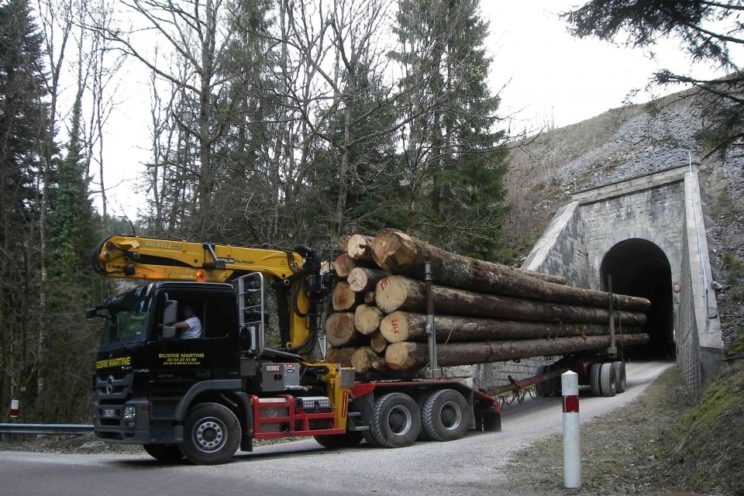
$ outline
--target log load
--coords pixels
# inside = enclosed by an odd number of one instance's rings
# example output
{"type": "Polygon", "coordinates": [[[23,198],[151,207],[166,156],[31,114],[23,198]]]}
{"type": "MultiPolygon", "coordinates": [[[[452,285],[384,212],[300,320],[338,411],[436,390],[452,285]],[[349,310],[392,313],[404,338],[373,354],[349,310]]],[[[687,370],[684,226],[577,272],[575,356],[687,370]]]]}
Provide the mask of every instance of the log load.
{"type": "Polygon", "coordinates": [[[343,366],[348,367],[352,366],[351,364],[351,360],[353,353],[358,349],[354,347],[338,348],[334,347],[330,347],[327,352],[326,361],[332,363],[337,363],[343,366]]]}
{"type": "Polygon", "coordinates": [[[388,342],[381,332],[376,332],[370,336],[369,343],[370,348],[377,353],[380,354],[384,353],[385,350],[388,345],[388,342]]]}
{"type": "MultiPolygon", "coordinates": [[[[605,309],[573,305],[561,305],[547,302],[527,300],[469,291],[434,285],[432,289],[432,297],[437,314],[442,314],[529,321],[575,323],[595,323],[600,324],[609,322],[609,311],[605,309]]],[[[379,281],[376,290],[376,306],[386,313],[401,310],[422,313],[426,311],[426,286],[424,282],[401,276],[391,276],[379,281]]],[[[614,313],[623,324],[634,326],[642,325],[646,320],[645,314],[622,311],[614,313]]]]}
{"type": "Polygon", "coordinates": [[[342,279],[346,279],[350,273],[356,266],[356,262],[349,255],[344,253],[336,257],[332,262],[332,266],[337,276],[342,279]]]}
{"type": "Polygon", "coordinates": [[[329,344],[335,347],[355,346],[364,343],[366,340],[365,336],[356,329],[354,323],[354,313],[350,312],[331,313],[326,320],[325,327],[326,336],[329,344]]]}
{"type": "MultiPolygon", "coordinates": [[[[452,316],[434,316],[437,342],[487,341],[586,336],[609,335],[608,325],[586,324],[573,324],[513,321],[452,316]]],[[[427,315],[397,311],[386,316],[380,323],[380,333],[389,344],[406,341],[419,342],[427,342],[426,325],[427,315]]],[[[623,333],[640,333],[640,327],[629,328],[624,326],[623,333]]]]}
{"type": "Polygon", "coordinates": [[[348,283],[345,281],[337,281],[333,288],[331,297],[333,310],[339,311],[352,310],[363,298],[363,296],[351,290],[348,283]]]}
{"type": "Polygon", "coordinates": [[[390,276],[390,273],[377,269],[371,269],[363,267],[356,267],[348,274],[347,281],[351,290],[359,293],[368,292],[374,290],[379,281],[384,278],[390,276]]]}
{"type": "Polygon", "coordinates": [[[361,304],[356,307],[354,314],[354,325],[359,332],[365,335],[370,335],[379,330],[380,323],[383,317],[383,313],[379,308],[365,304],[361,304]]]}
{"type": "Polygon", "coordinates": [[[565,277],[556,275],[549,274],[523,269],[517,269],[522,272],[533,277],[549,282],[564,285],[568,284],[568,281],[565,277]]]}
{"type": "MultiPolygon", "coordinates": [[[[609,293],[584,289],[548,282],[527,274],[517,269],[495,263],[483,261],[451,253],[393,229],[384,229],[374,238],[372,251],[374,260],[381,268],[394,274],[406,275],[418,279],[424,279],[424,265],[427,261],[431,263],[434,280],[438,285],[541,301],[584,306],[606,306],[609,301],[609,293]]],[[[651,303],[647,299],[622,295],[613,295],[614,308],[635,311],[647,311],[651,303]]]]}
{"type": "MultiPolygon", "coordinates": [[[[541,339],[514,341],[459,343],[443,344],[437,347],[437,362],[439,366],[454,366],[503,361],[550,355],[556,355],[607,348],[610,344],[610,336],[591,336],[589,337],[569,337],[553,339],[541,339]]],[[[428,361],[428,349],[426,344],[407,342],[400,342],[388,345],[385,354],[385,363],[388,368],[398,371],[405,371],[423,367],[428,361]]],[[[642,333],[640,334],[624,334],[616,337],[617,344],[626,346],[647,343],[650,335],[642,333]]]]}
{"type": "Polygon", "coordinates": [[[355,370],[355,372],[362,374],[369,372],[373,370],[378,371],[382,371],[385,369],[384,360],[369,347],[360,347],[351,355],[351,365],[355,370]]]}
{"type": "Polygon", "coordinates": [[[358,234],[354,234],[349,237],[345,247],[341,248],[354,260],[372,260],[372,248],[371,248],[374,237],[358,234]]]}

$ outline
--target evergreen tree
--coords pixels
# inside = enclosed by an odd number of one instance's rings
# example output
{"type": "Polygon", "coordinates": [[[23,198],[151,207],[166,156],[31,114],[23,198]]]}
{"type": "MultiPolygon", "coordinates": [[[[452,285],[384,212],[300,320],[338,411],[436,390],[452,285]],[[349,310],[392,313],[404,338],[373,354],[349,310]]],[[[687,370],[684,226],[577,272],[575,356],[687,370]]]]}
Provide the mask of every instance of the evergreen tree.
{"type": "Polygon", "coordinates": [[[11,0],[0,3],[0,368],[5,371],[0,387],[0,410],[4,410],[11,397],[18,398],[26,405],[33,404],[37,369],[33,358],[35,339],[33,322],[37,322],[38,305],[39,241],[38,237],[39,193],[38,185],[41,166],[40,151],[51,141],[46,133],[50,109],[44,104],[45,88],[40,35],[32,20],[27,1],[11,0]]]}
{"type": "Polygon", "coordinates": [[[478,16],[478,0],[451,0],[444,2],[429,0],[400,0],[395,30],[401,48],[392,56],[404,66],[405,76],[401,84],[409,94],[404,111],[416,117],[407,131],[404,144],[409,200],[409,218],[407,227],[433,242],[454,251],[479,257],[493,259],[500,257],[500,230],[505,214],[503,180],[505,150],[503,146],[504,133],[495,131],[499,99],[490,95],[487,83],[490,60],[485,53],[484,45],[488,25],[478,16]]]}

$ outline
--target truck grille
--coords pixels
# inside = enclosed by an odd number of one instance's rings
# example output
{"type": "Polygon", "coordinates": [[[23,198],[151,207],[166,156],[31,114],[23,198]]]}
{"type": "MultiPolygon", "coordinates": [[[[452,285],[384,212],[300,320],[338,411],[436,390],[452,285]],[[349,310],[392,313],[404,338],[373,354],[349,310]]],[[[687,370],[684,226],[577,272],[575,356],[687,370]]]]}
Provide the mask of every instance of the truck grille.
{"type": "Polygon", "coordinates": [[[112,375],[100,376],[96,376],[94,387],[96,399],[102,403],[114,400],[124,400],[129,396],[134,377],[134,373],[128,373],[121,376],[112,375]]]}

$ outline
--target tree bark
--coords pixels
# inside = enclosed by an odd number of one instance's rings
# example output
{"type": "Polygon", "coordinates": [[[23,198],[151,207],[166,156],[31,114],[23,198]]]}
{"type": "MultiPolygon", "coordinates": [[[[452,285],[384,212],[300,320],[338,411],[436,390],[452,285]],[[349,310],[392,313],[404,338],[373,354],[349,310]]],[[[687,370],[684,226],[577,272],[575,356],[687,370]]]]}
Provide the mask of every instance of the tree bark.
{"type": "Polygon", "coordinates": [[[332,306],[333,310],[337,311],[352,310],[356,305],[363,297],[358,293],[353,292],[349,287],[348,283],[344,281],[338,281],[334,286],[332,293],[332,306]]]}
{"type": "Polygon", "coordinates": [[[390,273],[381,270],[364,268],[365,267],[355,267],[348,275],[347,280],[352,291],[361,293],[373,290],[379,281],[384,278],[390,276],[390,273]]]}
{"type": "Polygon", "coordinates": [[[530,276],[549,282],[557,284],[566,285],[568,282],[566,278],[562,276],[538,272],[524,269],[517,269],[530,276]]]}
{"type": "Polygon", "coordinates": [[[365,342],[365,336],[358,332],[354,326],[354,314],[350,312],[343,312],[330,314],[326,320],[325,326],[326,336],[329,344],[335,347],[355,346],[365,342]]]}
{"type": "MultiPolygon", "coordinates": [[[[604,309],[572,305],[565,305],[486,294],[439,286],[432,286],[432,297],[436,314],[443,314],[540,322],[595,323],[609,323],[609,311],[604,309]]],[[[401,276],[391,276],[380,281],[376,289],[376,305],[387,314],[397,310],[422,313],[426,311],[426,292],[425,283],[401,276]]],[[[620,311],[614,314],[626,325],[642,325],[646,320],[645,314],[620,311]]]]}
{"type": "MultiPolygon", "coordinates": [[[[479,260],[451,253],[393,229],[384,229],[373,240],[373,256],[376,263],[382,268],[394,274],[406,275],[418,279],[424,279],[424,263],[428,261],[432,267],[434,281],[440,285],[470,290],[511,296],[533,300],[587,306],[609,306],[609,293],[584,289],[547,282],[510,267],[499,264],[479,260]]],[[[621,295],[614,295],[614,308],[635,311],[646,311],[650,306],[650,301],[644,298],[621,295]]]]}
{"type": "MultiPolygon", "coordinates": [[[[608,325],[585,324],[569,324],[538,322],[527,322],[444,316],[435,316],[434,320],[438,342],[487,341],[498,341],[563,337],[609,335],[608,325]]],[[[397,311],[386,316],[380,323],[380,332],[387,342],[392,343],[407,341],[427,342],[426,325],[427,315],[397,311]]],[[[626,328],[625,333],[640,333],[640,327],[626,328]]]]}
{"type": "Polygon", "coordinates": [[[365,335],[371,335],[378,331],[383,316],[383,312],[379,308],[363,304],[356,307],[354,314],[354,325],[359,332],[365,335]]]}
{"type": "MultiPolygon", "coordinates": [[[[494,362],[550,355],[556,355],[601,349],[610,346],[610,336],[593,336],[591,337],[571,337],[552,339],[541,339],[518,341],[459,343],[442,344],[437,347],[437,361],[439,366],[455,366],[494,362]]],[[[424,366],[428,361],[428,345],[409,342],[400,342],[388,345],[385,354],[385,363],[390,369],[400,371],[409,370],[424,366]]],[[[625,334],[617,337],[618,345],[630,346],[646,343],[649,339],[649,335],[644,333],[631,335],[625,334]]]]}

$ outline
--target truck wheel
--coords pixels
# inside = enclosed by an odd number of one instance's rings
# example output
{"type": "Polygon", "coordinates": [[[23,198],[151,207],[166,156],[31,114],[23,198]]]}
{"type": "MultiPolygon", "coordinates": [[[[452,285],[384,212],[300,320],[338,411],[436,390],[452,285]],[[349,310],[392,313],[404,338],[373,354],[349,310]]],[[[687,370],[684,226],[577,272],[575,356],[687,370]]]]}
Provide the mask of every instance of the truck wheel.
{"type": "Polygon", "coordinates": [[[600,385],[601,395],[607,397],[615,396],[617,389],[617,377],[612,362],[606,362],[601,364],[600,375],[600,385]]]}
{"type": "Polygon", "coordinates": [[[231,460],[238,448],[241,436],[241,429],[238,419],[232,411],[223,405],[215,403],[202,403],[191,409],[184,425],[184,439],[180,447],[185,457],[194,464],[218,464],[225,463],[231,460]]]}
{"type": "Polygon", "coordinates": [[[428,397],[424,404],[422,412],[423,429],[431,439],[439,441],[449,441],[461,438],[466,433],[469,423],[469,409],[467,401],[459,392],[451,389],[443,389],[435,392],[428,397]]]}
{"type": "Polygon", "coordinates": [[[362,432],[362,436],[369,446],[374,447],[381,447],[380,442],[379,444],[369,430],[362,432]]]}
{"type": "Polygon", "coordinates": [[[381,446],[389,448],[394,448],[408,446],[415,442],[421,429],[421,416],[419,407],[411,397],[402,393],[395,392],[384,395],[375,401],[370,426],[370,433],[376,442],[381,446]]]}
{"type": "Polygon", "coordinates": [[[156,460],[165,462],[168,461],[176,461],[182,459],[183,455],[177,444],[146,444],[142,446],[146,452],[156,460]]]}
{"type": "MultiPolygon", "coordinates": [[[[547,392],[546,383],[545,381],[537,383],[535,386],[536,392],[537,397],[546,397],[548,396],[547,392]]],[[[547,373],[549,366],[545,365],[541,365],[537,367],[535,376],[539,376],[547,373]]]]}
{"type": "Polygon", "coordinates": [[[328,449],[336,449],[353,447],[359,444],[363,439],[362,432],[352,431],[339,435],[320,435],[314,436],[315,440],[322,446],[328,449]]]}
{"type": "Polygon", "coordinates": [[[623,393],[626,389],[627,383],[625,367],[625,363],[621,361],[612,361],[612,366],[615,370],[616,377],[617,393],[623,393]]]}
{"type": "Polygon", "coordinates": [[[596,363],[591,365],[589,373],[590,378],[590,382],[591,392],[593,396],[602,396],[600,385],[600,381],[601,369],[602,363],[596,363]]]}

